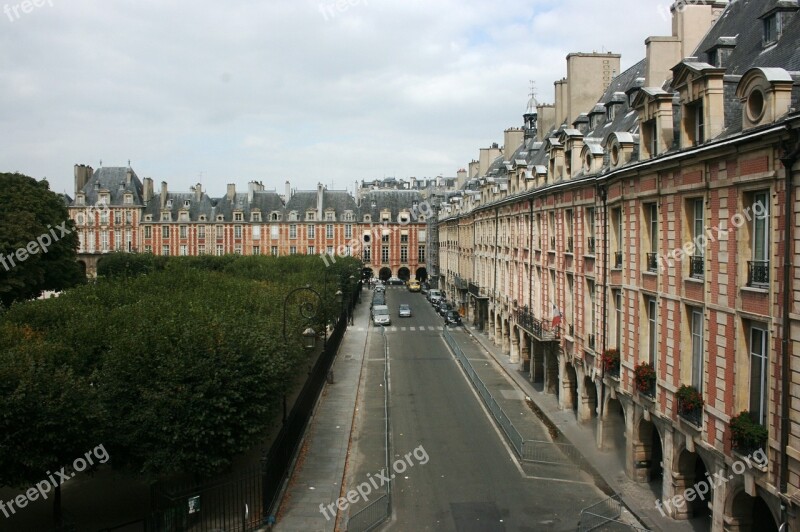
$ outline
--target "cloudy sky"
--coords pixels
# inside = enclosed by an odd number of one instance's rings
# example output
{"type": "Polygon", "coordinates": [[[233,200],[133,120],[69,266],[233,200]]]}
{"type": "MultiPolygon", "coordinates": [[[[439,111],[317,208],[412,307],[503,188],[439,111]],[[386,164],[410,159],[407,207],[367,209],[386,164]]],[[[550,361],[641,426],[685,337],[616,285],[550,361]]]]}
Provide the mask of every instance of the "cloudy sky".
{"type": "Polygon", "coordinates": [[[185,190],[198,180],[214,195],[224,194],[225,184],[262,180],[268,188],[281,188],[287,179],[297,188],[313,188],[317,182],[352,189],[354,181],[386,176],[409,177],[451,176],[477,156],[479,148],[499,141],[506,126],[520,126],[531,80],[537,81],[539,101],[553,102],[553,81],[564,76],[567,52],[611,51],[621,53],[624,69],[644,57],[646,36],[670,34],[670,24],[665,15],[669,0],[424,0],[225,0],[35,0],[42,5],[24,12],[21,0],[1,0],[0,31],[0,171],[17,171],[50,181],[54,191],[73,193],[73,164],[125,166],[129,159],[138,176],[168,181],[171,190],[185,190]]]}

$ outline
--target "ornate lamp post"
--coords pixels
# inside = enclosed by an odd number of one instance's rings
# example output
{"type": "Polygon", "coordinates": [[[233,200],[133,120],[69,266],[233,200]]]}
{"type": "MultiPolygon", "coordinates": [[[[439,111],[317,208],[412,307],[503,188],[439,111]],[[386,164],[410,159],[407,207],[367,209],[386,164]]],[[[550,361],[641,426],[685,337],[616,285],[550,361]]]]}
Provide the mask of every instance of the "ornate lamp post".
{"type": "MultiPolygon", "coordinates": [[[[309,285],[294,289],[288,293],[284,301],[283,308],[283,321],[282,334],[285,345],[288,345],[287,326],[287,309],[291,298],[296,295],[302,293],[307,293],[316,297],[316,302],[306,299],[299,303],[298,308],[298,312],[307,327],[302,334],[304,348],[309,351],[313,350],[316,345],[317,333],[311,326],[313,322],[318,316],[321,307],[324,310],[323,300],[320,294],[309,285]]],[[[287,403],[286,392],[283,395],[283,422],[285,425],[287,418],[287,403]]],[[[325,324],[327,328],[327,319],[325,319],[325,324]]]]}

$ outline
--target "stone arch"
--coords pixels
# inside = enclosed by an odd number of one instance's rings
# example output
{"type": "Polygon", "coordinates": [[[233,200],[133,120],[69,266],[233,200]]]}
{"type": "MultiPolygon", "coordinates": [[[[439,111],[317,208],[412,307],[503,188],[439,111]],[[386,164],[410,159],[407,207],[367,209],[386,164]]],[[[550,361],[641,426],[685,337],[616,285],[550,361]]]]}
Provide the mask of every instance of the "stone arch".
{"type": "Polygon", "coordinates": [[[603,425],[603,436],[602,447],[605,449],[622,450],[624,456],[626,445],[626,414],[625,409],[622,403],[619,399],[608,396],[605,402],[602,421],[603,425]]]}
{"type": "Polygon", "coordinates": [[[633,445],[633,476],[635,481],[649,484],[656,498],[661,498],[663,491],[663,453],[664,443],[660,431],[653,421],[641,417],[634,432],[633,445]]]}
{"type": "Polygon", "coordinates": [[[586,422],[590,421],[598,416],[597,410],[598,400],[598,389],[594,380],[589,375],[584,375],[582,381],[582,386],[580,387],[580,391],[579,420],[582,422],[586,422]]]}
{"type": "Polygon", "coordinates": [[[726,530],[732,532],[778,532],[778,526],[775,512],[760,495],[749,496],[743,487],[733,492],[727,499],[724,508],[725,514],[726,530]]]}
{"type": "Polygon", "coordinates": [[[415,277],[420,283],[424,283],[427,282],[428,278],[428,273],[426,268],[424,267],[418,267],[415,273],[415,277]]]}
{"type": "Polygon", "coordinates": [[[510,357],[509,361],[514,364],[519,363],[520,357],[520,336],[519,329],[517,325],[512,323],[510,330],[510,357]]]}
{"type": "Polygon", "coordinates": [[[577,373],[574,366],[569,362],[565,362],[563,367],[561,383],[560,405],[562,409],[571,410],[577,414],[579,400],[578,391],[578,380],[577,373]]]}
{"type": "Polygon", "coordinates": [[[392,277],[392,270],[388,267],[382,267],[379,271],[379,277],[382,281],[386,281],[390,278],[392,277]]]}
{"type": "Polygon", "coordinates": [[[705,481],[705,485],[709,487],[708,493],[697,497],[692,501],[687,501],[685,505],[672,507],[673,519],[684,520],[691,519],[694,523],[695,530],[712,530],[712,514],[711,505],[714,496],[712,483],[708,483],[707,474],[712,476],[713,470],[709,469],[700,453],[690,451],[684,447],[679,451],[677,459],[674,463],[673,480],[675,494],[681,494],[698,483],[705,481]]]}
{"type": "Polygon", "coordinates": [[[398,271],[397,277],[406,282],[410,279],[411,275],[409,268],[405,267],[401,267],[398,271]]]}
{"type": "Polygon", "coordinates": [[[362,279],[367,280],[372,279],[374,276],[374,272],[372,268],[366,267],[362,269],[362,279]]]}

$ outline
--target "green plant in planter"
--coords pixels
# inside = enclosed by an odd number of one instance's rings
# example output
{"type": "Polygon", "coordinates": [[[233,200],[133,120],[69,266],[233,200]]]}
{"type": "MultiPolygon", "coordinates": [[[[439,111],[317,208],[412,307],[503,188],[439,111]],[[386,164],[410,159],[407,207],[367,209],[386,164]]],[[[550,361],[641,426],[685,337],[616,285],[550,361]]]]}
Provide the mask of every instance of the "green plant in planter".
{"type": "Polygon", "coordinates": [[[731,438],[734,449],[747,453],[759,449],[763,449],[768,439],[768,432],[767,428],[757,422],[754,415],[747,411],[743,411],[731,419],[730,425],[731,431],[731,438]]]}
{"type": "Polygon", "coordinates": [[[615,348],[608,348],[604,353],[602,359],[605,372],[613,372],[619,370],[620,366],[620,354],[619,349],[615,348]]]}
{"type": "Polygon", "coordinates": [[[682,385],[679,389],[677,394],[679,412],[683,414],[688,414],[700,410],[703,406],[704,402],[700,393],[694,386],[688,385],[682,385]]]}
{"type": "Polygon", "coordinates": [[[634,383],[637,390],[642,393],[649,393],[652,391],[656,381],[656,373],[653,367],[650,363],[644,362],[636,366],[634,373],[634,383]]]}

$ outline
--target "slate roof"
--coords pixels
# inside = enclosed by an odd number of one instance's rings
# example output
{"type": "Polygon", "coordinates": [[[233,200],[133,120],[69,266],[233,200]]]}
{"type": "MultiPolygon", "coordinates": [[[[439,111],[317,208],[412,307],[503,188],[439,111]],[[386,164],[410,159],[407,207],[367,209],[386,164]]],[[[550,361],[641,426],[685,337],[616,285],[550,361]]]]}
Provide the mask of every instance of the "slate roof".
{"type": "Polygon", "coordinates": [[[359,211],[359,220],[363,220],[363,216],[367,214],[371,215],[373,222],[379,221],[381,211],[388,208],[391,212],[391,220],[396,221],[399,214],[402,210],[411,210],[415,200],[420,205],[423,201],[423,196],[419,191],[413,190],[382,190],[380,191],[372,191],[363,195],[359,211]]]}
{"type": "Polygon", "coordinates": [[[130,191],[133,195],[133,205],[139,206],[143,205],[142,194],[142,183],[136,174],[132,169],[125,167],[103,167],[95,170],[93,175],[89,180],[82,190],[85,196],[85,205],[94,205],[97,203],[100,191],[106,191],[110,193],[110,205],[122,205],[125,193],[130,191]],[[132,173],[130,183],[127,182],[127,176],[128,172],[132,173]]]}
{"type": "MultiPolygon", "coordinates": [[[[355,214],[359,211],[354,198],[347,191],[333,191],[325,189],[323,192],[323,213],[331,208],[335,209],[337,220],[340,220],[345,211],[351,211],[355,214]]],[[[317,210],[317,191],[296,191],[287,203],[285,209],[286,212],[296,211],[301,219],[305,219],[305,213],[309,210],[317,210]]]]}

